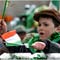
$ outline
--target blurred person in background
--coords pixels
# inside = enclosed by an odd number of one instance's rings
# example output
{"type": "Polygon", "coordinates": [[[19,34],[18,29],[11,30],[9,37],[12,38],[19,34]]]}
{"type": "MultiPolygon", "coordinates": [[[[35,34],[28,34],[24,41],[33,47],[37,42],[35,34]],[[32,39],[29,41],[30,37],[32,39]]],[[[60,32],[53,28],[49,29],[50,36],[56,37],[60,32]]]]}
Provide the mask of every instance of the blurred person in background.
{"type": "Polygon", "coordinates": [[[0,54],[5,53],[3,52],[8,52],[7,48],[5,47],[3,39],[1,37],[2,34],[7,32],[7,27],[6,22],[2,19],[0,19],[0,54]]]}
{"type": "Polygon", "coordinates": [[[27,33],[25,27],[24,26],[20,26],[16,29],[17,33],[21,39],[22,42],[24,42],[24,39],[27,33]]]}

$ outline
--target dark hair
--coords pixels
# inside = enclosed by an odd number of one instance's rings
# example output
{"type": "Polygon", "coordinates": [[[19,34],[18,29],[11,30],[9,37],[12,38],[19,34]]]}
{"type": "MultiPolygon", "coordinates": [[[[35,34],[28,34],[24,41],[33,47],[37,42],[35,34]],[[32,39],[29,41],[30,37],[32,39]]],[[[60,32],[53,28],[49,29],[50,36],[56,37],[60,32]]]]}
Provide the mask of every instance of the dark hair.
{"type": "Polygon", "coordinates": [[[27,33],[24,31],[20,31],[22,32],[17,32],[17,34],[21,35],[25,35],[27,33]]]}
{"type": "Polygon", "coordinates": [[[39,18],[43,17],[44,18],[52,18],[53,22],[56,28],[57,27],[60,25],[60,20],[58,15],[60,14],[56,11],[54,10],[43,10],[43,11],[35,13],[34,16],[34,21],[35,19],[38,23],[39,22],[39,18]]]}

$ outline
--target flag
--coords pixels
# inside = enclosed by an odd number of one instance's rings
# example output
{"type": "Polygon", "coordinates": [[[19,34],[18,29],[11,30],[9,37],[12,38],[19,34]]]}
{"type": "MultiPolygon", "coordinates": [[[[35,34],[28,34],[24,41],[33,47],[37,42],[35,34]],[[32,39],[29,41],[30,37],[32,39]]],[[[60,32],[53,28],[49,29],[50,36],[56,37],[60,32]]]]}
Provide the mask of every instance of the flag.
{"type": "Polygon", "coordinates": [[[51,0],[49,6],[50,7],[56,10],[59,10],[59,3],[60,1],[58,0],[51,0]]]}
{"type": "Polygon", "coordinates": [[[6,46],[15,46],[23,44],[22,43],[20,38],[16,32],[16,30],[11,30],[13,31],[10,31],[6,33],[5,32],[2,36],[3,40],[5,40],[6,44],[6,46]]]}

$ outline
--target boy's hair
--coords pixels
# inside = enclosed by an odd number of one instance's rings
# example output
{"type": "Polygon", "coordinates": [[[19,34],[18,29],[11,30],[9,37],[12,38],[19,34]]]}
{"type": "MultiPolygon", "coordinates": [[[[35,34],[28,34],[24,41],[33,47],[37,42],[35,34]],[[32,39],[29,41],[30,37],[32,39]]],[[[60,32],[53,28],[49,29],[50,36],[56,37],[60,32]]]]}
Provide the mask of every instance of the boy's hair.
{"type": "Polygon", "coordinates": [[[41,17],[46,18],[52,18],[53,20],[53,22],[55,26],[56,27],[60,25],[59,13],[56,11],[52,9],[48,10],[45,10],[35,13],[33,18],[34,18],[35,21],[36,19],[37,23],[41,17]]]}

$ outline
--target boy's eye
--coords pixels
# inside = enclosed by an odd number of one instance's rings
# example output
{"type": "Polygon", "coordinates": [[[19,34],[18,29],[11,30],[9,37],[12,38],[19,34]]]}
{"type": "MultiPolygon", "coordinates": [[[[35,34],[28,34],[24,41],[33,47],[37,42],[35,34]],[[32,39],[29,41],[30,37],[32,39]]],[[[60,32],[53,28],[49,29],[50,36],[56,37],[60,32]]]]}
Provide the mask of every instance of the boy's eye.
{"type": "Polygon", "coordinates": [[[38,24],[38,26],[42,26],[42,25],[47,27],[48,26],[50,25],[46,23],[41,23],[43,24],[38,24]]]}
{"type": "Polygon", "coordinates": [[[44,24],[46,26],[50,26],[48,24],[44,24]]]}
{"type": "Polygon", "coordinates": [[[37,26],[41,26],[41,24],[40,24],[37,26]]]}

